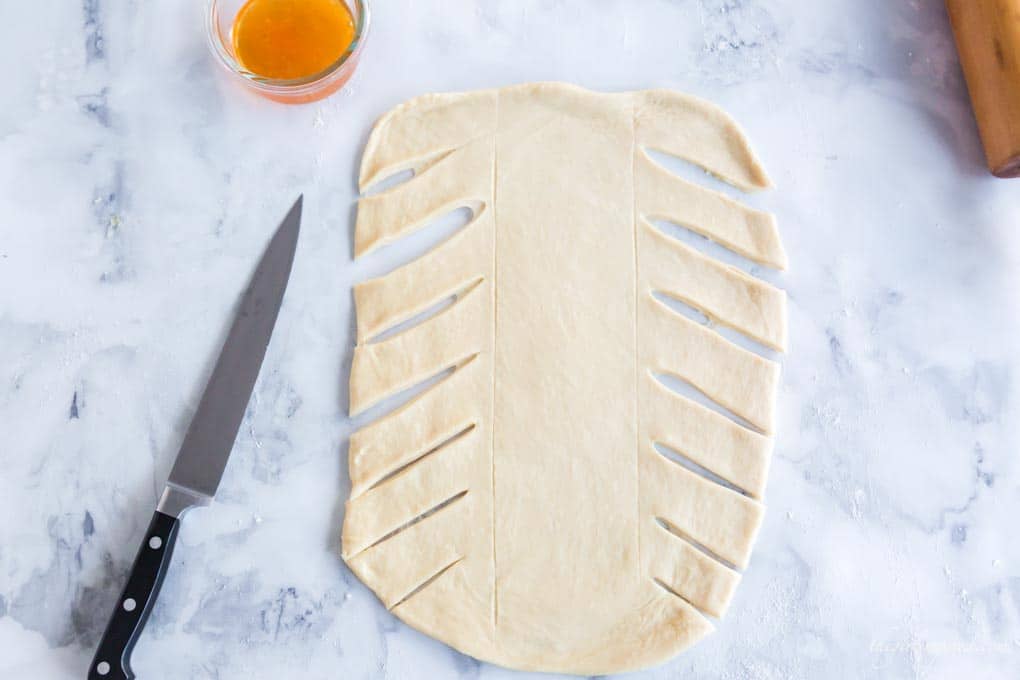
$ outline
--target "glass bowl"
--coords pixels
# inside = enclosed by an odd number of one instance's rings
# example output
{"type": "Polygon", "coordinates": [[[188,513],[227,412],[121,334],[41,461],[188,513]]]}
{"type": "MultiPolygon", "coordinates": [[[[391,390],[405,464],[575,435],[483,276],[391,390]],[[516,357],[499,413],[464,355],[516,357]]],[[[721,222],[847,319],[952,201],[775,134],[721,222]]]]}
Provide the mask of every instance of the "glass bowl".
{"type": "Polygon", "coordinates": [[[277,79],[262,77],[245,69],[235,57],[231,33],[234,19],[246,0],[210,0],[207,15],[207,30],[209,45],[217,60],[231,75],[259,94],[282,103],[304,103],[321,99],[333,93],[343,86],[354,73],[367,36],[370,15],[367,0],[340,0],[347,4],[355,23],[354,39],[338,60],[322,71],[307,77],[292,79],[277,79]]]}

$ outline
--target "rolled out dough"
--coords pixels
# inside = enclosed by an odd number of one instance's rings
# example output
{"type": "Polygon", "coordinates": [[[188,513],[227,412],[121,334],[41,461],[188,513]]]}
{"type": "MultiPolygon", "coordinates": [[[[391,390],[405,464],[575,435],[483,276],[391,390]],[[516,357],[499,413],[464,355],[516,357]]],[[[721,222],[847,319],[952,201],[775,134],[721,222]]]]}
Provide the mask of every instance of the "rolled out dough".
{"type": "Polygon", "coordinates": [[[786,344],[786,296],[781,290],[661,233],[650,220],[672,221],[762,264],[783,269],[787,263],[773,216],[681,179],[651,160],[648,148],[681,157],[745,191],[768,187],[768,180],[735,122],[712,104],[667,90],[602,95],[564,84],[531,84],[495,90],[418,97],[385,114],[372,131],[361,166],[362,188],[411,167],[413,180],[360,200],[355,239],[356,256],[398,239],[457,207],[469,206],[475,214],[467,226],[423,257],[355,288],[358,329],[350,386],[352,414],[438,374],[448,374],[424,393],[351,435],[349,460],[352,489],[343,528],[343,557],[352,570],[403,621],[474,657],[513,668],[586,674],[616,673],[661,662],[704,637],[728,606],[762,519],[779,366],[671,308],[651,293],[675,299],[775,350],[786,344]],[[724,409],[711,409],[662,385],[660,373],[684,380],[724,409]],[[376,336],[451,297],[454,303],[418,325],[374,342],[376,336]],[[655,449],[658,443],[729,482],[723,485],[655,449]]]}

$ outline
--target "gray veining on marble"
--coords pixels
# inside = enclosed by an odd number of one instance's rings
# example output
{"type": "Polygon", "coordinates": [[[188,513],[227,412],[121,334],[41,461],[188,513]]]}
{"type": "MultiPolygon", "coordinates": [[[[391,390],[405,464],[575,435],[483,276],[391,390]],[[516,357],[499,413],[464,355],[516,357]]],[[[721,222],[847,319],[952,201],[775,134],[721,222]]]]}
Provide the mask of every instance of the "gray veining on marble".
{"type": "Polygon", "coordinates": [[[350,285],[401,263],[439,238],[428,233],[354,263],[350,258],[355,175],[361,147],[376,116],[414,94],[559,78],[602,90],[671,86],[721,103],[745,126],[778,188],[751,201],[778,214],[793,269],[772,279],[790,291],[791,354],[784,361],[777,448],[767,496],[768,516],[732,608],[716,633],[688,653],[639,678],[1016,678],[1020,673],[1020,494],[1017,330],[1020,317],[1020,184],[987,176],[941,0],[673,0],[375,1],[375,28],[355,82],[327,101],[291,108],[255,98],[221,77],[205,47],[203,2],[5,2],[0,60],[6,67],[0,139],[0,676],[82,678],[221,342],[238,294],[275,224],[299,192],[306,194],[304,226],[288,298],[215,505],[188,515],[162,596],[134,656],[140,678],[523,678],[464,657],[395,621],[337,557],[346,481],[346,437],[359,423],[345,418],[347,373],[353,336],[350,285]]]}

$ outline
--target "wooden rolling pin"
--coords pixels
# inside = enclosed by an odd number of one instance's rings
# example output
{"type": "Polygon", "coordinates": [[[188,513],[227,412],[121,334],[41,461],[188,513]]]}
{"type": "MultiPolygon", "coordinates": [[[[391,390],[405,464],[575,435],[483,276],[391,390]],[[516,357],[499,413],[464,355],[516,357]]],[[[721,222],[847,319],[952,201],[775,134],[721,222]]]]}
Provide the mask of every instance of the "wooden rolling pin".
{"type": "Polygon", "coordinates": [[[1006,178],[1020,176],[1020,0],[947,0],[946,3],[955,36],[957,46],[990,170],[995,176],[1006,178]]]}

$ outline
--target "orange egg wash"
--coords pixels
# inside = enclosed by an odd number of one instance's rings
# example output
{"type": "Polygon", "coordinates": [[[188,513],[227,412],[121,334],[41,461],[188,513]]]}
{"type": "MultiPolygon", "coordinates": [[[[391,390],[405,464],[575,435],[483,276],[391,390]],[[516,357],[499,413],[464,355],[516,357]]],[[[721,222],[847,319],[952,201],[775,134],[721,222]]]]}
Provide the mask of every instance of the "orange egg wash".
{"type": "Polygon", "coordinates": [[[243,68],[259,76],[272,79],[299,79],[320,73],[336,62],[350,46],[354,38],[355,24],[351,11],[343,0],[248,0],[237,13],[231,33],[235,57],[243,68]]]}

